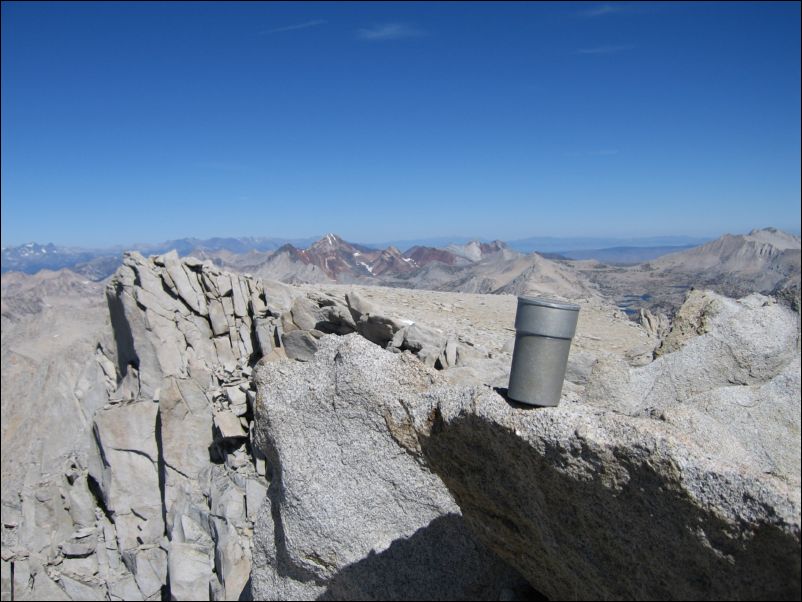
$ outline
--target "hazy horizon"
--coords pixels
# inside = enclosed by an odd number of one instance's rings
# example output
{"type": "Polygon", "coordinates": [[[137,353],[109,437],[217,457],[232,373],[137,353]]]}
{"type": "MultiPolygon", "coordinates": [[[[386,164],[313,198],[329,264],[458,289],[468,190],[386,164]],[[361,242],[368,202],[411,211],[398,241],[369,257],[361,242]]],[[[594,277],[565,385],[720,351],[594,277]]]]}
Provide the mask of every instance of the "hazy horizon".
{"type": "MultiPolygon", "coordinates": [[[[26,244],[52,245],[67,248],[104,249],[152,245],[159,245],[170,241],[224,239],[271,239],[292,241],[319,240],[329,233],[337,235],[349,242],[360,244],[373,245],[432,240],[456,242],[463,241],[473,241],[490,242],[496,240],[507,242],[514,242],[532,239],[555,240],[600,240],[624,242],[631,241],[652,241],[656,239],[681,239],[689,242],[710,240],[726,235],[744,235],[754,230],[773,228],[798,236],[802,235],[800,227],[781,228],[772,224],[762,224],[736,231],[724,231],[695,235],[679,232],[674,232],[651,234],[634,233],[615,236],[604,236],[592,233],[561,236],[556,236],[549,233],[537,233],[529,235],[514,237],[487,236],[480,233],[470,234],[445,234],[435,233],[430,236],[419,236],[407,235],[401,231],[398,236],[382,239],[370,238],[370,235],[350,238],[335,231],[317,232],[295,236],[284,236],[280,233],[270,232],[266,234],[235,234],[200,236],[190,234],[169,236],[162,239],[148,239],[143,237],[128,241],[94,245],[78,241],[62,242],[40,239],[30,239],[8,244],[4,239],[0,244],[3,249],[22,246],[26,244]]],[[[685,244],[684,241],[670,244],[685,244]]]]}
{"type": "MultiPolygon", "coordinates": [[[[374,240],[363,237],[350,239],[334,232],[312,234],[308,236],[286,237],[276,235],[256,236],[219,236],[207,237],[183,236],[151,241],[137,241],[107,245],[94,246],[79,244],[59,244],[48,241],[37,240],[25,241],[15,245],[2,244],[2,249],[18,248],[33,244],[44,246],[51,244],[59,248],[98,251],[125,250],[151,246],[158,247],[170,242],[229,240],[280,241],[298,246],[304,246],[325,238],[327,234],[337,235],[350,243],[359,244],[377,248],[393,245],[399,247],[403,251],[415,245],[445,246],[449,244],[463,244],[474,241],[487,242],[498,240],[508,243],[517,244],[541,242],[545,250],[551,247],[567,250],[587,250],[621,246],[643,247],[696,246],[725,235],[745,235],[751,231],[775,227],[770,224],[739,232],[723,232],[706,236],[693,236],[682,234],[672,234],[648,236],[615,237],[585,236],[565,236],[535,235],[511,239],[473,235],[464,235],[420,237],[404,237],[381,240],[374,240]],[[572,242],[578,243],[576,247],[570,246],[572,242]]],[[[778,229],[796,236],[800,236],[800,229],[778,229]]]]}
{"type": "Polygon", "coordinates": [[[800,219],[800,9],[799,3],[173,3],[2,3],[2,246],[34,242],[94,248],[158,243],[179,238],[248,237],[304,238],[332,231],[353,242],[369,242],[452,237],[512,240],[534,237],[622,239],[661,236],[709,238],[771,226],[798,234],[800,219]]]}

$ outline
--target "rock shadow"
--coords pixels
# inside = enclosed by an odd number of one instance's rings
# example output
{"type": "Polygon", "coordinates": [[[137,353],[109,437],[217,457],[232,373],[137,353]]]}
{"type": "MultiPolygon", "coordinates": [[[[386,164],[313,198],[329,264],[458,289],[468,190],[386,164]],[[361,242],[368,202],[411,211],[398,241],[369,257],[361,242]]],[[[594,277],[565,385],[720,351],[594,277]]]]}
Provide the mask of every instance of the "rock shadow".
{"type": "Polygon", "coordinates": [[[394,541],[389,548],[378,554],[373,552],[363,559],[344,568],[328,582],[328,588],[317,600],[375,600],[382,599],[405,600],[496,600],[500,599],[517,600],[545,599],[534,591],[518,573],[473,538],[462,516],[455,514],[449,514],[436,519],[407,538],[394,541]]]}
{"type": "Polygon", "coordinates": [[[508,394],[508,388],[504,387],[493,387],[494,392],[501,396],[507,403],[507,404],[516,409],[531,410],[542,409],[549,406],[540,406],[528,404],[516,401],[510,398],[508,394]]]}
{"type": "Polygon", "coordinates": [[[139,360],[134,343],[133,334],[127,318],[122,300],[123,286],[116,282],[114,291],[106,290],[106,299],[117,351],[118,386],[127,374],[129,366],[138,369],[139,365],[139,360]]]}
{"type": "Polygon", "coordinates": [[[237,598],[238,602],[247,602],[253,600],[252,585],[252,579],[253,578],[249,577],[241,592],[237,598]]]}
{"type": "MultiPolygon", "coordinates": [[[[511,432],[509,425],[486,421],[477,415],[461,414],[445,425],[439,414],[430,435],[419,438],[428,464],[443,480],[475,532],[479,532],[498,554],[530,578],[532,584],[557,599],[612,599],[665,600],[729,599],[800,600],[800,552],[798,536],[777,516],[755,517],[755,524],[743,528],[744,536],[721,513],[702,504],[681,477],[675,458],[658,447],[653,452],[646,439],[639,448],[626,441],[602,445],[577,437],[558,441],[542,435],[534,446],[511,432]]],[[[696,482],[701,487],[738,487],[738,483],[721,483],[727,476],[701,474],[696,482]]]]}

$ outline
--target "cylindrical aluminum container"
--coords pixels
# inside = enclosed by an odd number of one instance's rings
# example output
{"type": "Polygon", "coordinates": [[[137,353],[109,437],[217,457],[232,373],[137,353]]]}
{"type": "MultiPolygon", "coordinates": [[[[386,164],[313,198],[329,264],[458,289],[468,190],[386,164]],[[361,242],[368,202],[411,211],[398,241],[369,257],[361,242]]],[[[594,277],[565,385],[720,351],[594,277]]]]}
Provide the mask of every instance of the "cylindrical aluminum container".
{"type": "Polygon", "coordinates": [[[570,346],[575,332],[580,306],[548,299],[520,296],[518,302],[515,324],[516,337],[509,382],[508,397],[516,401],[537,406],[558,406],[566,370],[570,346]]]}

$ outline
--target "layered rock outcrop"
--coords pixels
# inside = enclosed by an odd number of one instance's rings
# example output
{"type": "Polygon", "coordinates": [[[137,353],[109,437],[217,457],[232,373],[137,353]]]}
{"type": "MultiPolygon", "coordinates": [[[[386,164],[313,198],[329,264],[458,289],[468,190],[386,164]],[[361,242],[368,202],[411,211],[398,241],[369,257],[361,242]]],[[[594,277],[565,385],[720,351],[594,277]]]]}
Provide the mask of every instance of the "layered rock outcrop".
{"type": "Polygon", "coordinates": [[[249,587],[251,522],[246,508],[258,504],[266,488],[264,464],[251,454],[249,440],[252,417],[249,378],[253,363],[273,346],[282,305],[287,299],[266,297],[261,281],[222,272],[209,265],[190,259],[180,261],[174,252],[148,260],[130,253],[106,290],[117,343],[115,358],[119,385],[108,406],[95,415],[96,453],[90,457],[89,475],[96,481],[117,532],[118,548],[145,598],[169,594],[175,599],[238,599],[249,587]],[[139,565],[148,567],[141,579],[139,565]]]}
{"type": "MultiPolygon", "coordinates": [[[[8,534],[4,529],[4,569],[14,573],[14,599],[60,595],[75,599],[238,599],[249,594],[251,534],[256,510],[264,498],[267,486],[265,460],[251,453],[252,403],[255,395],[249,384],[254,362],[280,344],[281,315],[292,305],[289,289],[277,283],[266,297],[261,281],[229,274],[191,258],[180,260],[174,252],[148,259],[131,252],[105,289],[114,340],[98,346],[96,378],[106,397],[91,417],[91,449],[72,458],[63,475],[45,478],[40,486],[27,482],[23,495],[20,520],[9,520],[8,534]]],[[[18,511],[14,504],[4,510],[4,522],[18,511]]],[[[86,389],[99,388],[87,382],[86,389]]]]}
{"type": "MultiPolygon", "coordinates": [[[[266,496],[271,467],[259,448],[253,446],[255,392],[250,376],[256,361],[314,360],[321,337],[328,333],[343,335],[351,333],[399,353],[409,349],[425,363],[442,369],[476,357],[467,350],[460,354],[456,340],[432,328],[385,316],[357,293],[341,296],[301,292],[279,283],[268,283],[220,271],[210,263],[168,254],[147,259],[131,252],[106,288],[110,331],[98,344],[80,383],[80,402],[86,410],[87,429],[60,434],[57,452],[75,449],[48,472],[31,470],[16,501],[4,491],[3,582],[15,599],[47,597],[133,599],[237,599],[250,597],[252,535],[258,510],[266,496]]],[[[454,516],[442,523],[451,528],[454,516]]]]}

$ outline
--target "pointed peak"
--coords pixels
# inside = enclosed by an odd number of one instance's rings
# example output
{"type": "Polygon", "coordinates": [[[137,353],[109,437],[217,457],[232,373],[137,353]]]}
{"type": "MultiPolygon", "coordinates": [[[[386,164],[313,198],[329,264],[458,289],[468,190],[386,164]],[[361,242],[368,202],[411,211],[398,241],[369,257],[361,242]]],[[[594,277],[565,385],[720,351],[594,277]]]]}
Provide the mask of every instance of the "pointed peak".
{"type": "Polygon", "coordinates": [[[319,248],[322,247],[335,247],[345,242],[339,235],[332,233],[327,233],[324,235],[311,246],[314,247],[319,248]]]}
{"type": "Polygon", "coordinates": [[[297,253],[298,249],[290,243],[286,243],[274,251],[274,254],[277,255],[283,253],[297,253]]]}

